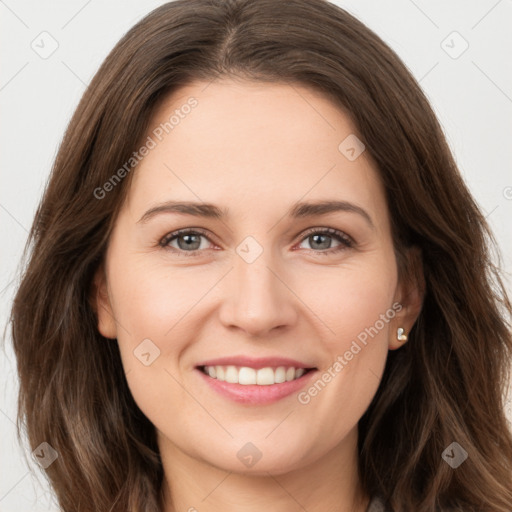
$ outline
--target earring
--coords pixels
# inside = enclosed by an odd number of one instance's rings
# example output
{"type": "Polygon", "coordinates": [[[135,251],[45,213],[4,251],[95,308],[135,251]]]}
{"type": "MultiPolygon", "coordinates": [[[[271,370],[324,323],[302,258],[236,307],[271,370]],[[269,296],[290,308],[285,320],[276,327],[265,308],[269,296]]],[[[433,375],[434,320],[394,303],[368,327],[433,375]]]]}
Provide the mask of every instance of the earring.
{"type": "Polygon", "coordinates": [[[402,341],[406,341],[408,340],[408,336],[405,334],[404,333],[404,329],[400,327],[397,330],[397,339],[402,342],[402,341]]]}

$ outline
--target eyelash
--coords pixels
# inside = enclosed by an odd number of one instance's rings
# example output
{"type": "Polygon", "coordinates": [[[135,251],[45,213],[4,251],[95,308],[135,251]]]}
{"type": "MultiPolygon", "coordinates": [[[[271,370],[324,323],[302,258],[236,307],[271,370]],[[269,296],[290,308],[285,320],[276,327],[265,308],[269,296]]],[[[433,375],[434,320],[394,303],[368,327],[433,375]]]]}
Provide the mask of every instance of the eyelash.
{"type": "MultiPolygon", "coordinates": [[[[310,250],[321,255],[330,255],[354,247],[355,243],[353,239],[341,231],[331,228],[325,228],[321,229],[317,228],[312,228],[305,233],[299,243],[301,243],[307,238],[315,234],[330,235],[342,243],[337,247],[321,251],[310,250]]],[[[198,254],[202,250],[185,251],[169,246],[169,243],[180,236],[192,234],[193,235],[203,235],[208,241],[212,243],[205,231],[199,228],[195,229],[185,228],[168,234],[160,240],[159,245],[165,249],[178,254],[179,256],[192,257],[198,256],[198,254]]]]}

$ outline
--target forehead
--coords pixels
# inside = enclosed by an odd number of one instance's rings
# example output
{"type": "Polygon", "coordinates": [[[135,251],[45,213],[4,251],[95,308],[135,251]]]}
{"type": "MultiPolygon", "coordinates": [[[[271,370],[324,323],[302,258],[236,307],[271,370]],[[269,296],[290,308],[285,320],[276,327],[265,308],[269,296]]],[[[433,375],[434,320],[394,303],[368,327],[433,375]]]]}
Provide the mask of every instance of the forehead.
{"type": "Polygon", "coordinates": [[[360,137],[351,119],[343,110],[317,91],[298,85],[223,80],[214,82],[196,82],[176,90],[164,100],[152,118],[147,135],[152,141],[152,148],[136,167],[129,193],[129,204],[135,215],[151,203],[176,199],[210,202],[221,205],[235,204],[241,208],[237,213],[245,215],[250,211],[264,210],[277,203],[286,206],[303,199],[340,199],[356,201],[376,210],[385,209],[384,194],[377,171],[366,151],[353,161],[343,151],[360,137]]]}

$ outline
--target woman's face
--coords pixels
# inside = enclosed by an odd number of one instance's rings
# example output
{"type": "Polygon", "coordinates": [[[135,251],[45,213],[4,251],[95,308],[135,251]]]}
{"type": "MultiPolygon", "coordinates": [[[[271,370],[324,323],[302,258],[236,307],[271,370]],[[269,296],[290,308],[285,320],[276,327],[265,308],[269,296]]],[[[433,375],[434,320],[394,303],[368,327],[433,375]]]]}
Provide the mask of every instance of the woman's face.
{"type": "Polygon", "coordinates": [[[397,349],[396,328],[411,329],[417,311],[404,299],[408,291],[399,286],[384,189],[349,117],[323,96],[297,85],[243,83],[226,80],[212,83],[198,82],[176,91],[159,109],[152,121],[143,157],[135,169],[128,198],[116,222],[106,256],[105,273],[97,273],[99,330],[106,337],[117,338],[129,387],[138,406],[157,429],[160,447],[230,471],[279,474],[310,464],[349,441],[354,443],[357,424],[377,391],[389,349],[397,349]],[[209,377],[199,368],[210,361],[218,378],[209,377]],[[304,206],[339,201],[337,209],[304,206]],[[184,202],[214,206],[178,207],[172,204],[184,202]],[[302,376],[288,367],[313,368],[302,376]],[[174,235],[180,229],[193,233],[174,235]]]}

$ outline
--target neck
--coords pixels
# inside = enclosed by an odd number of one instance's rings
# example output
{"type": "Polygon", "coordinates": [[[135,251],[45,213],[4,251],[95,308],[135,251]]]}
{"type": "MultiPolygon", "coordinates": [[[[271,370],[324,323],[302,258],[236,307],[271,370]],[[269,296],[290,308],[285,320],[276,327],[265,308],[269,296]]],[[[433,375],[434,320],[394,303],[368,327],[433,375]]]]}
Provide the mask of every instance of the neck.
{"type": "Polygon", "coordinates": [[[162,512],[186,512],[254,512],[264,510],[275,512],[289,512],[292,508],[312,512],[366,512],[370,499],[361,488],[358,470],[357,443],[357,426],[338,445],[326,453],[321,458],[285,472],[264,471],[263,474],[239,473],[217,467],[202,459],[188,455],[159,433],[159,445],[165,475],[162,490],[162,512]]]}

